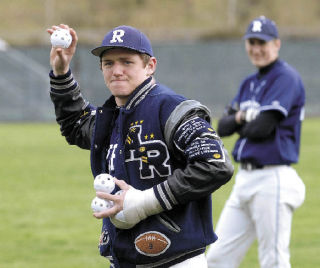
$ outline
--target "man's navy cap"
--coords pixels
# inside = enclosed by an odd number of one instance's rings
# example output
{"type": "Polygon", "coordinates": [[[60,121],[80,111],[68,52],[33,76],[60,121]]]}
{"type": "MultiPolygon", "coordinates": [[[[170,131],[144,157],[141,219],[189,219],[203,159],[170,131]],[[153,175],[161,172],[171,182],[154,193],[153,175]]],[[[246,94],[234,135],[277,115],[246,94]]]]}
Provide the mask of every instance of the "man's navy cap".
{"type": "Polygon", "coordinates": [[[243,38],[244,39],[255,38],[266,41],[269,41],[273,39],[277,39],[278,37],[278,31],[275,22],[263,16],[261,16],[251,21],[243,38]]]}
{"type": "Polygon", "coordinates": [[[133,27],[122,25],[124,26],[119,26],[113,29],[106,34],[100,46],[96,48],[91,51],[93,55],[100,57],[104,51],[113,48],[125,48],[133,50],[138,52],[147,54],[153,57],[153,52],[151,44],[147,36],[137,29],[133,27]]]}

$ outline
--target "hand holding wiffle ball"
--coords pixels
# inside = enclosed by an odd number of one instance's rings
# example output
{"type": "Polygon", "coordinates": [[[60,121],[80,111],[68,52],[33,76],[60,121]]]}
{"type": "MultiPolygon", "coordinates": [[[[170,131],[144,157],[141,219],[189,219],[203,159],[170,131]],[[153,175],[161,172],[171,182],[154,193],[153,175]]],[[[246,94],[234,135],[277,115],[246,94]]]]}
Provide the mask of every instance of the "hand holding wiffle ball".
{"type": "Polygon", "coordinates": [[[104,218],[109,218],[111,222],[116,228],[123,229],[129,229],[133,227],[141,221],[152,215],[157,214],[163,211],[163,209],[156,197],[152,188],[141,190],[135,188],[128,184],[123,180],[119,180],[108,174],[101,174],[95,177],[94,186],[97,196],[92,202],[92,208],[94,212],[93,216],[99,219],[104,218]],[[114,193],[116,184],[121,189],[114,193]]]}
{"type": "MultiPolygon", "coordinates": [[[[103,192],[110,193],[115,189],[115,185],[114,178],[110,175],[106,173],[102,173],[97,176],[94,180],[94,189],[97,191],[103,192]]],[[[92,200],[91,205],[91,207],[94,212],[100,212],[109,209],[113,206],[113,202],[102,199],[98,197],[96,197],[92,200]]]]}
{"type": "MultiPolygon", "coordinates": [[[[102,173],[95,177],[94,184],[94,189],[98,192],[102,192],[110,194],[114,191],[116,185],[115,178],[110,175],[106,173],[102,173]]],[[[122,210],[117,213],[109,216],[111,221],[117,228],[124,229],[129,229],[133,227],[137,222],[131,223],[133,222],[127,222],[124,215],[123,210],[122,210]]],[[[94,212],[103,212],[111,208],[115,205],[113,201],[104,199],[97,196],[91,201],[91,207],[94,212]]],[[[120,195],[125,191],[121,189],[115,193],[114,192],[114,196],[120,195]]],[[[121,182],[124,183],[126,182],[121,182]]]]}
{"type": "MultiPolygon", "coordinates": [[[[99,192],[103,192],[111,194],[114,190],[115,188],[115,184],[114,177],[106,173],[102,173],[95,177],[94,182],[94,189],[99,192]]],[[[102,212],[106,210],[111,209],[114,205],[113,201],[103,199],[96,196],[92,201],[91,203],[91,207],[94,213],[95,212],[102,212]]],[[[120,212],[110,218],[111,221],[117,228],[126,229],[132,228],[135,224],[129,223],[126,222],[124,216],[123,211],[120,211],[120,212]]],[[[115,193],[115,195],[120,195],[123,191],[124,190],[120,190],[115,193]]]]}

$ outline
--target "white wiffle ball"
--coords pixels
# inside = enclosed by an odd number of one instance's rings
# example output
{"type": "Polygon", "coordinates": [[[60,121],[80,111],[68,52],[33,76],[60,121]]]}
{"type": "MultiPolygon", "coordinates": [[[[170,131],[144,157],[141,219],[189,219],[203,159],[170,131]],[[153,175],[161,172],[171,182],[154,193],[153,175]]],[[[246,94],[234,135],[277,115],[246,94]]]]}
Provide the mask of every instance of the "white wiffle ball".
{"type": "Polygon", "coordinates": [[[94,180],[94,189],[97,191],[105,192],[107,193],[111,193],[115,188],[115,183],[114,179],[111,175],[106,173],[102,173],[102,174],[97,175],[94,180]]]}
{"type": "Polygon", "coordinates": [[[105,210],[109,209],[113,207],[113,203],[112,201],[108,201],[100,198],[99,197],[95,197],[92,201],[91,203],[91,207],[94,212],[101,212],[105,210]]]}
{"type": "Polygon", "coordinates": [[[55,47],[68,48],[70,45],[72,41],[72,37],[69,31],[70,30],[68,30],[61,28],[57,28],[51,35],[51,36],[50,40],[53,47],[55,47]]]}

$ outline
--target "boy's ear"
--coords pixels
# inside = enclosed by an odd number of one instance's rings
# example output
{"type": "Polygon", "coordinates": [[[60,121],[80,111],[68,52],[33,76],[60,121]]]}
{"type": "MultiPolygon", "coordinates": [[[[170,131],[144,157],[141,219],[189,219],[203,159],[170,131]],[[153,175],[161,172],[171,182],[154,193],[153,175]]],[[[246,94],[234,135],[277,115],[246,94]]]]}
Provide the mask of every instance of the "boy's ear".
{"type": "Polygon", "coordinates": [[[152,75],[154,74],[156,69],[157,61],[155,57],[151,57],[146,67],[147,67],[148,71],[148,75],[152,75]]]}

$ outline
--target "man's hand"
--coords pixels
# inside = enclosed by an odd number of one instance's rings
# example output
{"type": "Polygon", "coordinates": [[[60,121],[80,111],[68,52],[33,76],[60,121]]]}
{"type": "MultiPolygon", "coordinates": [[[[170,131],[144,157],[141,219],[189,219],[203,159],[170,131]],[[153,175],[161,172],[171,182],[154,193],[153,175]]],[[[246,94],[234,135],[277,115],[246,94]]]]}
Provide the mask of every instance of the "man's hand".
{"type": "Polygon", "coordinates": [[[250,108],[246,110],[245,115],[245,120],[246,122],[250,122],[256,119],[256,118],[259,114],[260,112],[258,108],[250,108]]]}
{"type": "Polygon", "coordinates": [[[152,188],[142,191],[134,188],[122,180],[115,179],[115,183],[120,187],[121,191],[115,194],[114,195],[102,192],[97,192],[97,196],[103,199],[112,201],[115,205],[111,208],[101,212],[97,212],[92,215],[99,219],[109,217],[111,221],[117,228],[124,229],[130,229],[142,220],[152,215],[157,214],[163,211],[163,209],[155,196],[154,192],[152,188]]]}
{"type": "Polygon", "coordinates": [[[97,191],[96,193],[97,197],[113,202],[113,207],[107,210],[105,210],[101,212],[96,212],[92,215],[95,215],[93,216],[99,219],[104,218],[115,216],[117,213],[123,210],[123,206],[126,193],[129,190],[130,186],[125,181],[114,178],[115,184],[118,185],[121,190],[116,193],[117,194],[112,194],[104,192],[97,191]]]}
{"type": "Polygon", "coordinates": [[[61,28],[69,30],[72,37],[72,41],[71,45],[67,48],[52,47],[51,49],[50,56],[50,64],[52,68],[53,72],[55,76],[63,75],[67,73],[70,67],[70,63],[73,56],[76,50],[76,47],[78,39],[76,32],[71,28],[68,27],[70,26],[63,24],[58,25],[60,26],[53,26],[49,29],[47,29],[47,32],[51,35],[57,28],[61,28]]]}
{"type": "Polygon", "coordinates": [[[260,112],[258,108],[249,108],[249,109],[242,111],[244,110],[239,110],[235,115],[235,120],[237,124],[241,125],[245,123],[248,123],[256,119],[260,112]]]}

